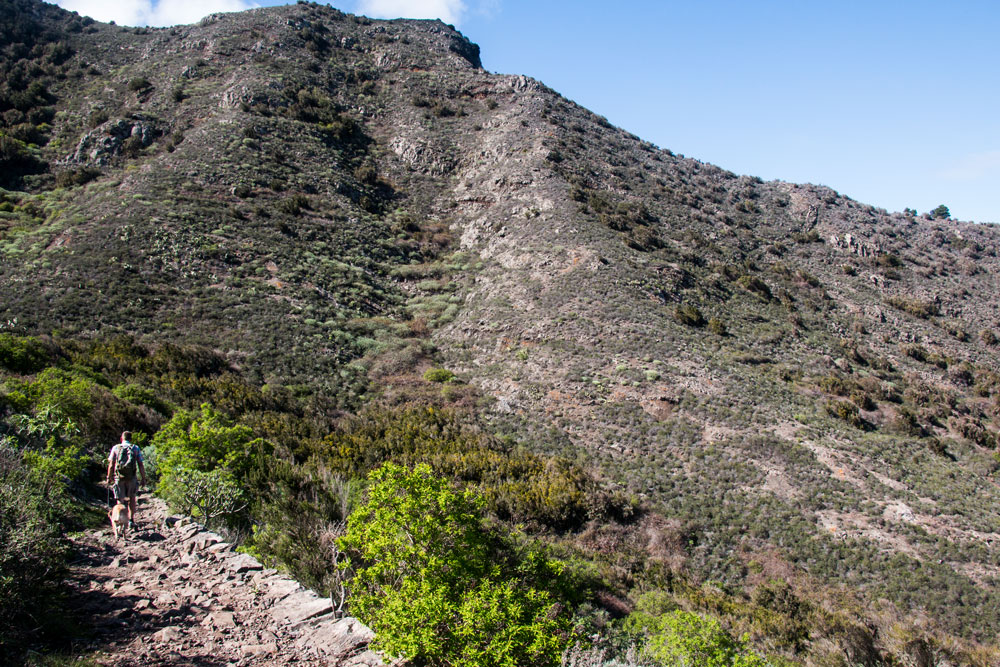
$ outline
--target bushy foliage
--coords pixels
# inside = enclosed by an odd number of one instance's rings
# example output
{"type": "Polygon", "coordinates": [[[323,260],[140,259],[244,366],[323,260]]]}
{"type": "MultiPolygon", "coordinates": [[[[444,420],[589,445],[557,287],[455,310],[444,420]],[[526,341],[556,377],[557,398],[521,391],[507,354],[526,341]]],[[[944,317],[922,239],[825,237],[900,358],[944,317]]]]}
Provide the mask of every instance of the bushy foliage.
{"type": "Polygon", "coordinates": [[[128,83],[128,87],[130,91],[140,93],[144,92],[150,89],[152,85],[146,77],[141,76],[131,79],[128,83]]]}
{"type": "Polygon", "coordinates": [[[695,306],[688,304],[683,304],[676,307],[674,314],[676,320],[681,323],[689,326],[700,327],[704,325],[706,321],[701,311],[695,306]]]}
{"type": "Polygon", "coordinates": [[[19,373],[30,373],[43,369],[49,360],[49,355],[43,344],[37,339],[33,337],[20,337],[9,334],[0,334],[0,367],[19,373]]]}
{"type": "MultiPolygon", "coordinates": [[[[418,465],[413,470],[387,463],[369,474],[371,484],[365,501],[350,516],[346,533],[339,543],[352,556],[351,611],[376,630],[376,644],[391,655],[409,658],[423,664],[479,667],[556,664],[569,639],[568,621],[549,592],[535,587],[518,576],[518,563],[505,563],[509,558],[498,536],[491,534],[484,523],[481,503],[470,490],[457,491],[444,479],[434,476],[428,465],[418,465]]],[[[558,578],[562,568],[556,562],[531,563],[529,569],[545,568],[551,578],[558,578]]]]}
{"type": "Polygon", "coordinates": [[[649,619],[647,628],[648,638],[646,649],[648,655],[666,665],[679,665],[695,667],[767,667],[768,663],[746,646],[745,640],[735,639],[721,627],[718,621],[682,610],[677,610],[649,619]]]}
{"type": "Polygon", "coordinates": [[[860,415],[858,406],[853,403],[846,401],[838,400],[836,401],[830,401],[826,403],[826,409],[829,414],[843,420],[855,428],[866,428],[866,423],[860,415]]]}
{"type": "Polygon", "coordinates": [[[736,283],[745,290],[758,296],[766,301],[772,300],[773,296],[770,287],[762,280],[756,276],[748,274],[744,274],[737,279],[736,283]]]}
{"type": "Polygon", "coordinates": [[[20,454],[0,439],[0,653],[13,657],[17,648],[44,624],[47,611],[53,602],[65,569],[67,552],[62,536],[62,516],[60,511],[65,501],[58,486],[52,486],[39,479],[21,459],[20,454]]]}
{"type": "Polygon", "coordinates": [[[246,489],[251,501],[251,512],[253,519],[252,538],[248,546],[261,560],[284,568],[305,584],[323,593],[334,593],[343,577],[337,569],[334,540],[341,534],[353,494],[360,485],[342,477],[331,476],[309,464],[297,465],[279,460],[271,459],[252,473],[246,489]]]}
{"type": "Polygon", "coordinates": [[[708,325],[708,329],[716,335],[724,337],[728,335],[728,331],[724,322],[717,318],[709,318],[708,325]]]}
{"type": "Polygon", "coordinates": [[[424,372],[423,376],[425,380],[429,382],[444,383],[450,382],[455,378],[455,374],[450,370],[443,368],[430,368],[424,372]]]}
{"type": "Polygon", "coordinates": [[[173,497],[182,512],[198,517],[208,526],[214,525],[218,520],[233,519],[247,508],[248,504],[242,491],[235,481],[231,472],[223,467],[217,467],[207,472],[196,470],[187,470],[177,477],[173,491],[173,497]]]}
{"type": "Polygon", "coordinates": [[[270,444],[256,437],[249,427],[236,424],[205,403],[198,412],[180,409],[157,433],[151,443],[155,451],[160,479],[157,488],[158,493],[175,506],[189,510],[211,511],[215,515],[230,513],[246,508],[237,485],[249,475],[257,456],[270,450],[270,444]],[[225,506],[216,505],[221,499],[210,497],[216,492],[208,482],[220,484],[218,492],[227,489],[225,506]]]}
{"type": "Polygon", "coordinates": [[[607,492],[578,466],[564,460],[541,456],[515,448],[476,429],[473,424],[464,422],[456,412],[429,408],[396,410],[370,410],[355,419],[348,420],[324,439],[319,457],[330,470],[347,477],[361,477],[385,461],[411,466],[420,463],[430,464],[437,473],[471,486],[484,497],[490,510],[501,518],[559,529],[579,527],[589,518],[603,517],[628,518],[635,510],[626,498],[607,492]]]}
{"type": "Polygon", "coordinates": [[[887,303],[898,309],[908,313],[918,318],[926,319],[932,316],[936,316],[940,314],[940,307],[938,303],[902,296],[893,296],[886,299],[887,303]]]}

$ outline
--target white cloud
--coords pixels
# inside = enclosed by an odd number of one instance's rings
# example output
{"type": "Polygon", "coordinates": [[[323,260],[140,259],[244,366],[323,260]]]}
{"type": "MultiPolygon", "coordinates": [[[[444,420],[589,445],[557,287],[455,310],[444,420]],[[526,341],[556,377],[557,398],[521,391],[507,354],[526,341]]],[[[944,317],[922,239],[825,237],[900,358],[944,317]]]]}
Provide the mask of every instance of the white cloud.
{"type": "Polygon", "coordinates": [[[985,152],[966,155],[952,166],[938,173],[941,179],[952,181],[977,181],[989,176],[995,175],[1000,176],[1000,150],[994,150],[985,152]]]}
{"type": "Polygon", "coordinates": [[[459,24],[466,10],[466,3],[462,0],[359,0],[356,12],[375,18],[405,18],[428,19],[438,18],[448,24],[459,24]]]}
{"type": "Polygon", "coordinates": [[[76,12],[103,22],[114,21],[119,25],[140,26],[166,26],[193,23],[210,14],[220,12],[242,11],[260,5],[248,0],[55,0],[55,4],[67,10],[76,12]]]}

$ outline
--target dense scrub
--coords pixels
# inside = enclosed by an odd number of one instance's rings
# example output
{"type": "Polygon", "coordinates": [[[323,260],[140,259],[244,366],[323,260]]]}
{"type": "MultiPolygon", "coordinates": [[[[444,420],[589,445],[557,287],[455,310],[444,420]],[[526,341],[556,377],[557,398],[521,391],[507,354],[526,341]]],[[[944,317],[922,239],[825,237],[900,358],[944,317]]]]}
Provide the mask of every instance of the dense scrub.
{"type": "MultiPolygon", "coordinates": [[[[731,588],[701,582],[685,562],[696,564],[701,540],[734,540],[746,511],[699,496],[671,508],[672,515],[693,517],[686,504],[702,504],[702,520],[672,525],[569,461],[530,452],[514,439],[498,437],[470,415],[445,407],[371,408],[352,418],[329,413],[310,394],[249,382],[217,355],[204,349],[166,345],[150,349],[124,337],[86,342],[4,335],[0,336],[0,431],[4,480],[0,529],[5,536],[0,563],[4,618],[13,619],[3,639],[12,649],[40,638],[38,625],[16,621],[44,617],[65,560],[62,533],[84,520],[80,509],[102,472],[105,452],[123,428],[135,431],[157,489],[176,506],[243,542],[243,547],[342,602],[378,627],[418,627],[395,618],[428,606],[456,614],[452,622],[425,615],[427,633],[437,636],[436,622],[459,628],[446,647],[386,631],[385,646],[399,653],[430,656],[426,651],[462,651],[470,637],[503,636],[541,665],[585,636],[600,636],[595,651],[624,656],[633,646],[650,665],[702,650],[752,661],[755,653],[796,665],[808,655],[847,655],[863,649],[883,660],[918,650],[987,664],[938,631],[918,630],[906,616],[884,610],[902,641],[875,639],[852,611],[862,604],[797,573],[793,579],[763,573],[782,564],[748,560],[745,583],[731,588]],[[406,518],[428,495],[449,499],[441,522],[459,521],[469,542],[447,543],[442,559],[459,552],[482,556],[465,563],[465,579],[419,578],[389,594],[373,565],[380,562],[416,572],[413,559],[373,545],[392,538],[395,529],[375,530],[383,522],[416,523],[406,518]],[[547,621],[543,610],[559,607],[560,612],[547,621]],[[393,497],[417,504],[394,505],[393,497]]],[[[788,539],[795,538],[794,516],[782,510],[789,525],[788,539]]],[[[426,538],[434,542],[444,529],[431,525],[426,538]]],[[[483,655],[500,655],[492,646],[482,645],[483,655]]]]}

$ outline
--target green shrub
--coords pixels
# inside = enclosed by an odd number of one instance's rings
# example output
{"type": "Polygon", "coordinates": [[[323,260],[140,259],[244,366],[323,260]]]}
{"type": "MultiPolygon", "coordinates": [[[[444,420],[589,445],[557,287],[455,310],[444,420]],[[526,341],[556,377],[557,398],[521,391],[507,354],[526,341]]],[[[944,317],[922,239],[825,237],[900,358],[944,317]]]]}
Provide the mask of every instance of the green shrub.
{"type": "Polygon", "coordinates": [[[455,374],[450,370],[443,368],[430,368],[424,372],[423,377],[427,382],[448,383],[455,379],[455,374]]]}
{"type": "Polygon", "coordinates": [[[35,407],[36,414],[40,415],[45,411],[57,411],[60,417],[80,425],[89,419],[94,406],[93,396],[98,387],[92,379],[81,376],[80,369],[68,370],[51,367],[39,372],[35,380],[24,385],[24,394],[28,396],[35,407]]]}
{"type": "Polygon", "coordinates": [[[83,185],[100,177],[101,171],[98,169],[90,167],[82,167],[78,169],[62,171],[56,175],[56,183],[57,187],[65,188],[77,185],[83,185]]]}
{"type": "Polygon", "coordinates": [[[748,274],[744,274],[737,279],[736,283],[745,290],[749,292],[757,295],[763,299],[768,301],[772,299],[772,293],[769,287],[764,281],[757,277],[748,274]]]}
{"type": "Polygon", "coordinates": [[[153,86],[147,78],[141,76],[131,79],[128,83],[128,87],[130,91],[139,93],[149,89],[153,86]]]}
{"type": "Polygon", "coordinates": [[[892,253],[879,254],[875,261],[876,265],[884,269],[898,268],[902,266],[903,263],[899,256],[892,253]]]}
{"type": "Polygon", "coordinates": [[[860,415],[858,406],[848,401],[839,400],[837,401],[831,401],[826,404],[826,411],[833,416],[843,420],[852,426],[859,428],[863,428],[867,425],[860,415]]]}
{"type": "MultiPolygon", "coordinates": [[[[445,479],[434,476],[427,464],[410,469],[387,463],[369,475],[370,487],[365,502],[350,515],[346,534],[337,543],[350,555],[354,576],[350,584],[350,611],[376,631],[375,647],[420,664],[477,667],[559,664],[559,657],[569,640],[569,623],[551,595],[518,578],[517,568],[501,568],[508,556],[498,538],[488,531],[482,517],[482,503],[472,491],[455,491],[445,479]]],[[[562,568],[552,561],[530,566],[547,570],[550,578],[557,578],[562,568]]]]}
{"type": "Polygon", "coordinates": [[[27,374],[36,372],[44,368],[49,360],[49,355],[42,343],[33,337],[21,337],[5,333],[0,335],[0,367],[14,372],[27,374]]]}
{"type": "Polygon", "coordinates": [[[936,316],[940,314],[940,309],[938,303],[925,301],[917,299],[899,296],[893,296],[886,299],[887,303],[900,310],[922,319],[926,319],[932,316],[936,316]]]}
{"type": "Polygon", "coordinates": [[[160,400],[154,390],[132,383],[117,386],[112,390],[112,394],[116,397],[120,399],[136,405],[145,406],[161,414],[166,415],[170,415],[170,408],[164,401],[160,400]]]}
{"type": "Polygon", "coordinates": [[[184,513],[200,518],[205,526],[215,526],[219,520],[227,520],[231,522],[249,506],[245,495],[235,481],[231,472],[224,468],[218,467],[206,472],[199,470],[186,470],[177,476],[172,489],[172,495],[178,509],[184,513]]]}
{"type": "Polygon", "coordinates": [[[272,458],[251,473],[247,488],[253,504],[251,511],[254,521],[251,549],[262,561],[286,569],[299,581],[325,594],[334,593],[342,578],[331,555],[334,539],[340,535],[355,493],[362,486],[349,478],[331,473],[313,460],[304,466],[272,458]]]}
{"type": "Polygon", "coordinates": [[[687,304],[681,304],[676,307],[674,314],[676,320],[682,324],[695,327],[700,327],[704,325],[706,321],[700,310],[695,306],[687,304]]]}
{"type": "Polygon", "coordinates": [[[728,330],[724,323],[719,318],[710,318],[708,322],[708,327],[711,332],[719,336],[724,337],[728,336],[728,330]]]}
{"type": "Polygon", "coordinates": [[[298,216],[305,210],[309,210],[311,205],[308,199],[305,195],[297,194],[281,200],[278,205],[279,210],[292,215],[298,216]]]}
{"type": "Polygon", "coordinates": [[[53,437],[46,442],[45,448],[38,450],[26,450],[23,455],[25,464],[30,468],[31,479],[40,485],[50,485],[63,491],[67,490],[76,482],[81,479],[88,463],[88,459],[83,454],[82,447],[75,443],[63,443],[53,437]]]}
{"type": "Polygon", "coordinates": [[[160,479],[156,491],[175,507],[194,508],[192,484],[198,485],[202,479],[197,473],[210,473],[218,468],[226,471],[220,479],[232,480],[234,484],[242,484],[253,468],[257,457],[270,452],[270,444],[254,435],[249,427],[235,424],[205,403],[198,413],[180,409],[155,435],[151,444],[155,451],[160,479]]]}
{"type": "Polygon", "coordinates": [[[335,474],[346,478],[361,477],[386,461],[409,466],[427,462],[439,473],[475,489],[498,518],[562,530],[578,528],[589,518],[615,517],[625,519],[632,516],[635,508],[623,496],[606,491],[580,467],[563,459],[536,455],[489,436],[461,420],[456,413],[429,408],[392,411],[370,410],[344,423],[333,433],[324,438],[318,459],[335,474]]]}
{"type": "Polygon", "coordinates": [[[0,441],[0,653],[11,656],[47,622],[49,606],[57,599],[65,568],[67,553],[57,512],[59,502],[56,488],[32,478],[18,453],[0,441]]]}
{"type": "Polygon", "coordinates": [[[767,667],[767,662],[747,647],[744,640],[736,640],[724,630],[717,621],[681,610],[677,610],[659,616],[652,625],[646,651],[650,656],[666,665],[686,665],[702,667],[767,667]]]}

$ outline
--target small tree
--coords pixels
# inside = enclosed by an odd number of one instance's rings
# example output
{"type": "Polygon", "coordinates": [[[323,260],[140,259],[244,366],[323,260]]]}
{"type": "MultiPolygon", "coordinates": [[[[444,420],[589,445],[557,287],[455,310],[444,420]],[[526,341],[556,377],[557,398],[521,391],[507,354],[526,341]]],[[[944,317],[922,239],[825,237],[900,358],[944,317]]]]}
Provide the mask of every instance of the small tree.
{"type": "Polygon", "coordinates": [[[937,219],[950,219],[950,213],[949,209],[946,205],[942,204],[934,208],[930,213],[932,218],[937,219]]]}
{"type": "Polygon", "coordinates": [[[337,543],[352,556],[349,564],[356,574],[350,585],[350,611],[376,631],[375,645],[390,655],[404,657],[418,664],[464,667],[515,667],[519,665],[556,665],[568,639],[568,623],[549,594],[504,571],[499,541],[484,526],[479,498],[470,491],[455,491],[446,480],[436,477],[425,463],[411,470],[388,462],[368,475],[371,484],[366,501],[350,515],[346,534],[337,543]]]}
{"type": "Polygon", "coordinates": [[[175,490],[175,498],[183,512],[200,517],[205,527],[211,527],[217,520],[235,516],[244,511],[248,505],[241,490],[228,471],[222,468],[216,468],[209,472],[191,470],[183,472],[176,481],[175,490]]]}
{"type": "Polygon", "coordinates": [[[205,403],[199,414],[181,409],[155,435],[152,442],[160,478],[157,490],[167,501],[176,506],[189,509],[193,507],[192,499],[198,495],[196,489],[210,480],[197,473],[209,473],[222,468],[216,481],[229,481],[234,485],[241,484],[252,467],[256,452],[268,452],[270,445],[266,441],[254,438],[252,430],[244,425],[236,425],[205,403]]]}

